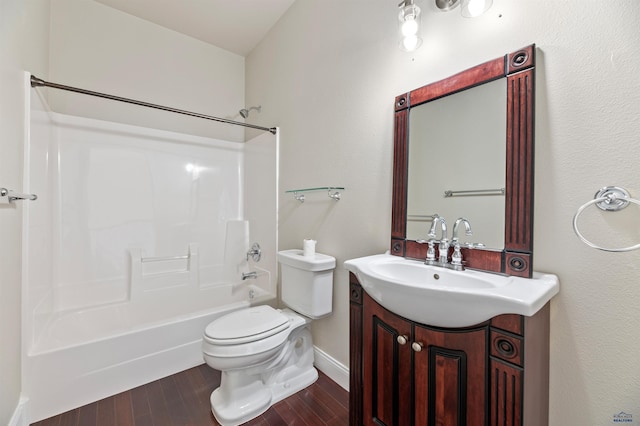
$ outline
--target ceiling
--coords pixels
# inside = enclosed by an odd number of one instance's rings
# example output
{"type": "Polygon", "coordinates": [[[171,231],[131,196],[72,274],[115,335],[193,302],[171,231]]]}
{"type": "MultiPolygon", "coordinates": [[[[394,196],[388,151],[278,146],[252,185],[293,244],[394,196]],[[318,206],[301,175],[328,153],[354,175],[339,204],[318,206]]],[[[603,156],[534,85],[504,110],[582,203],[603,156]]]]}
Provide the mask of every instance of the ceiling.
{"type": "Polygon", "coordinates": [[[121,11],[208,43],[242,56],[248,55],[255,46],[265,37],[268,32],[292,4],[296,0],[136,0],[94,0],[100,3],[121,11]]]}

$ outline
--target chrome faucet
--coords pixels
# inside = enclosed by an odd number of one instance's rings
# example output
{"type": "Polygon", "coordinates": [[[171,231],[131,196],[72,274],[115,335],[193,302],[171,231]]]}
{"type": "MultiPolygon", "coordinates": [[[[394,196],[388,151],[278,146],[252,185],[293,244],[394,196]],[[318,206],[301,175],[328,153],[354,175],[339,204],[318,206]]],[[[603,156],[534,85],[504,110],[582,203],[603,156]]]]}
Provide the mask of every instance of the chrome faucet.
{"type": "Polygon", "coordinates": [[[453,228],[452,235],[452,239],[451,243],[455,245],[459,241],[458,236],[458,231],[460,224],[464,224],[465,228],[465,236],[469,236],[473,235],[469,221],[465,218],[463,217],[459,217],[455,222],[453,228]]]}
{"type": "Polygon", "coordinates": [[[428,235],[431,239],[436,237],[436,229],[438,225],[440,225],[441,231],[441,237],[439,243],[439,254],[438,263],[442,266],[446,265],[448,257],[449,241],[447,238],[447,228],[445,219],[439,215],[435,214],[433,218],[432,224],[428,235]]]}
{"type": "Polygon", "coordinates": [[[244,273],[242,273],[242,280],[252,279],[256,279],[257,277],[257,272],[253,271],[252,272],[244,273]]]}

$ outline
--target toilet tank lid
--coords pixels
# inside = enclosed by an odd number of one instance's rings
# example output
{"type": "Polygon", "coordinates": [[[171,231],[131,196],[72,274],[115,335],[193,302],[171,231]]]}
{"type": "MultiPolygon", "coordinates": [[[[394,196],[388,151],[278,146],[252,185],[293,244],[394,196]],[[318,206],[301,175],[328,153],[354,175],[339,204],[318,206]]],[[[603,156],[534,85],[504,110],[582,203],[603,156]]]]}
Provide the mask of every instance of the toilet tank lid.
{"type": "Polygon", "coordinates": [[[307,271],[320,271],[334,269],[336,265],[336,259],[331,256],[319,253],[316,253],[311,256],[303,256],[303,250],[299,249],[282,250],[278,252],[278,261],[283,264],[307,271]]]}
{"type": "Polygon", "coordinates": [[[279,311],[267,305],[262,305],[251,307],[238,310],[225,315],[215,320],[208,325],[205,330],[205,336],[216,341],[220,344],[225,340],[233,341],[233,343],[241,343],[237,340],[248,341],[255,340],[255,338],[263,338],[281,332],[289,327],[289,319],[279,311]]]}

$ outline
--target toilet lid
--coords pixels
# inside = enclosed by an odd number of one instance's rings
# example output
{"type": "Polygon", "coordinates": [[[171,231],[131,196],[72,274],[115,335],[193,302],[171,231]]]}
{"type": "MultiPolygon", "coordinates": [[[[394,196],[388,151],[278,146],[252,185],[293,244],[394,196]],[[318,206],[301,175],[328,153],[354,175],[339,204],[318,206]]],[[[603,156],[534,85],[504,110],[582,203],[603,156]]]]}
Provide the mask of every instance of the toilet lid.
{"type": "Polygon", "coordinates": [[[218,344],[237,344],[250,342],[268,337],[281,332],[289,327],[289,319],[279,311],[269,306],[264,305],[242,309],[225,315],[215,320],[206,327],[205,332],[206,338],[212,342],[218,344]]]}

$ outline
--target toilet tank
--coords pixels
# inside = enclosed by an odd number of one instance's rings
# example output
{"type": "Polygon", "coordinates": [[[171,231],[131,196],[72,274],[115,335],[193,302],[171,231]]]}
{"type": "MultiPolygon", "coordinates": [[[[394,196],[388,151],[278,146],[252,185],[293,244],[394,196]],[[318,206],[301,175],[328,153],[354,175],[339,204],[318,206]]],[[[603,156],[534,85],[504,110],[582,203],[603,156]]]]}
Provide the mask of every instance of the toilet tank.
{"type": "Polygon", "coordinates": [[[303,250],[297,249],[278,251],[278,260],[281,266],[281,296],[283,303],[298,313],[313,319],[325,316],[332,312],[333,273],[336,263],[335,257],[319,253],[309,256],[303,256],[303,250]]]}

